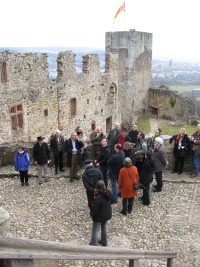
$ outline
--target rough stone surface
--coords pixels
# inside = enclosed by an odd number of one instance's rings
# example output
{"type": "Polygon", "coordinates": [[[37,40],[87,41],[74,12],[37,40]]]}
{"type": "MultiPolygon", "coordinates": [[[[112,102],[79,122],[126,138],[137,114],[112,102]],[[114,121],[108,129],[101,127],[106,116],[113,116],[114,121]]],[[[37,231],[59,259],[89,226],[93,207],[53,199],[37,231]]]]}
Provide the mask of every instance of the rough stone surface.
{"type": "MultiPolygon", "coordinates": [[[[200,178],[193,179],[189,178],[189,174],[185,172],[181,175],[171,174],[169,170],[164,171],[164,184],[163,191],[158,193],[153,193],[152,188],[153,182],[150,189],[151,201],[150,206],[143,206],[140,201],[141,191],[139,192],[139,196],[135,198],[134,207],[132,214],[124,216],[119,213],[122,207],[121,198],[118,203],[113,205],[113,216],[108,225],[108,238],[109,246],[118,247],[124,247],[138,249],[163,250],[176,250],[179,256],[174,261],[174,267],[181,267],[188,266],[200,267],[200,178]]],[[[13,166],[8,166],[0,168],[1,179],[0,180],[0,194],[3,198],[3,207],[10,213],[10,224],[5,235],[10,236],[22,237],[52,241],[69,242],[77,244],[88,244],[91,236],[91,229],[92,223],[89,213],[85,191],[81,180],[76,180],[72,183],[69,182],[69,169],[64,173],[55,176],[53,170],[49,170],[50,181],[39,186],[36,176],[35,168],[32,165],[29,173],[33,176],[29,178],[30,186],[26,187],[21,187],[18,175],[12,178],[3,178],[3,174],[14,173],[13,166]]],[[[122,261],[49,261],[35,261],[35,267],[54,266],[128,266],[128,262],[122,261]]],[[[139,266],[159,267],[166,266],[166,261],[154,260],[139,260],[139,266]]],[[[81,175],[83,170],[78,173],[81,175]]]]}

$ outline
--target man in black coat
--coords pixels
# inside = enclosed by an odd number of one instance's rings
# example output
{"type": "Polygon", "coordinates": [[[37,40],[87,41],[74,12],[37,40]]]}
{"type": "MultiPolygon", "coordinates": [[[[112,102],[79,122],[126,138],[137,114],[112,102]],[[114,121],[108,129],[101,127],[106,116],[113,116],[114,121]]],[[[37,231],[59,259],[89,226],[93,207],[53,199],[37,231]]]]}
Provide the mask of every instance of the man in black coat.
{"type": "Polygon", "coordinates": [[[108,172],[108,177],[110,177],[111,181],[112,192],[113,196],[113,203],[117,203],[117,185],[120,169],[123,167],[124,163],[125,155],[120,144],[116,144],[114,148],[115,152],[115,154],[111,156],[107,163],[109,167],[108,172]]]}
{"type": "Polygon", "coordinates": [[[42,184],[43,182],[43,175],[46,183],[48,180],[48,172],[47,163],[51,162],[50,161],[50,151],[48,146],[47,143],[43,142],[44,138],[45,137],[40,136],[38,137],[37,138],[37,143],[34,145],[33,150],[33,154],[34,164],[37,165],[38,176],[38,180],[39,184],[42,184]]]}
{"type": "Polygon", "coordinates": [[[88,201],[88,206],[90,209],[91,211],[92,204],[94,200],[95,190],[96,184],[98,180],[103,180],[103,176],[101,171],[97,168],[94,167],[93,162],[93,161],[89,159],[85,161],[86,168],[83,174],[82,175],[82,179],[84,187],[85,187],[88,201]]]}
{"type": "Polygon", "coordinates": [[[173,135],[169,140],[170,145],[174,140],[174,145],[173,154],[175,158],[175,161],[173,169],[171,173],[177,173],[177,171],[179,176],[181,174],[183,170],[185,157],[187,156],[190,148],[190,143],[191,145],[190,139],[186,133],[186,132],[185,128],[181,128],[178,135],[173,135]]]}
{"type": "Polygon", "coordinates": [[[111,155],[111,151],[109,147],[108,146],[107,141],[106,139],[102,139],[101,143],[102,147],[101,148],[100,153],[95,161],[95,166],[100,168],[101,171],[103,175],[103,179],[106,186],[106,189],[108,184],[107,180],[107,176],[108,166],[107,161],[110,159],[111,155]]]}
{"type": "Polygon", "coordinates": [[[132,126],[132,130],[130,131],[129,131],[128,135],[131,139],[131,141],[134,147],[137,141],[137,137],[139,132],[137,129],[137,124],[133,124],[132,126]]]}
{"type": "Polygon", "coordinates": [[[76,132],[72,132],[70,136],[71,136],[71,138],[65,141],[65,151],[67,154],[67,164],[70,169],[70,182],[73,182],[73,179],[77,179],[78,180],[80,179],[77,174],[78,172],[78,165],[80,164],[81,158],[81,149],[84,145],[83,143],[78,137],[76,132]]]}
{"type": "Polygon", "coordinates": [[[55,135],[51,138],[50,143],[50,147],[52,152],[53,152],[55,164],[55,175],[59,174],[58,173],[58,168],[59,166],[59,171],[64,172],[65,170],[63,168],[63,164],[64,146],[64,139],[62,135],[60,130],[56,130],[55,135]]]}

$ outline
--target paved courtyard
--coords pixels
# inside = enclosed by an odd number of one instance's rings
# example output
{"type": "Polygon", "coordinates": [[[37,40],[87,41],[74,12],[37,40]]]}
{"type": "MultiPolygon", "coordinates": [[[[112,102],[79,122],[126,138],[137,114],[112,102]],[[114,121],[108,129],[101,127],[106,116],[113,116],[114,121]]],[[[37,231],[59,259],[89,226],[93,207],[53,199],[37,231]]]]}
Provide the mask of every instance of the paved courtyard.
{"type": "MultiPolygon", "coordinates": [[[[178,252],[178,257],[174,261],[174,267],[200,267],[200,178],[191,179],[187,172],[181,175],[171,174],[169,170],[164,171],[164,187],[162,192],[157,193],[153,193],[151,188],[151,204],[144,207],[138,197],[135,198],[134,207],[132,214],[124,216],[119,213],[122,207],[120,198],[118,203],[113,205],[113,216],[108,225],[108,238],[109,246],[116,247],[123,247],[137,249],[162,250],[174,250],[178,252]]],[[[30,186],[26,187],[21,187],[19,177],[14,174],[13,166],[0,167],[0,194],[3,198],[3,208],[9,212],[10,216],[10,225],[6,235],[11,236],[22,237],[52,241],[67,242],[77,244],[88,244],[90,239],[92,223],[87,205],[85,190],[81,180],[76,180],[72,183],[69,182],[68,171],[55,176],[53,170],[49,169],[50,181],[39,186],[37,180],[35,168],[31,166],[29,173],[33,176],[29,178],[30,186]]],[[[128,262],[118,261],[47,261],[45,262],[35,261],[35,267],[48,266],[52,267],[63,266],[128,266],[128,262]]],[[[161,261],[156,260],[140,260],[140,266],[159,267],[166,266],[166,261],[161,261]]],[[[154,180],[151,186],[155,183],[154,180]]]]}

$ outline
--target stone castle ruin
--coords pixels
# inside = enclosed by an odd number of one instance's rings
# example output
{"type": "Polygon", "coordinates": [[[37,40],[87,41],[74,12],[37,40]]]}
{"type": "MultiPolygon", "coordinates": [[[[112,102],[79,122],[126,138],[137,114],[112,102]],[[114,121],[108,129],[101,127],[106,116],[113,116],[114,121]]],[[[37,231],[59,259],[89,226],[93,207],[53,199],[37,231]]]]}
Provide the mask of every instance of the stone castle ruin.
{"type": "MultiPolygon", "coordinates": [[[[42,135],[47,142],[56,129],[60,129],[65,137],[68,138],[70,132],[74,130],[78,125],[82,126],[85,133],[88,134],[98,126],[102,126],[104,133],[107,133],[113,126],[116,121],[129,128],[133,119],[137,116],[147,114],[148,108],[148,91],[150,83],[152,51],[152,33],[138,32],[134,30],[130,30],[125,32],[110,32],[106,33],[106,42],[105,73],[100,72],[99,56],[94,54],[89,54],[83,57],[82,73],[77,73],[75,67],[75,54],[71,51],[60,52],[57,57],[57,77],[55,81],[50,80],[48,71],[47,54],[20,53],[16,54],[6,51],[0,53],[0,129],[1,133],[0,138],[0,144],[22,141],[27,142],[35,141],[37,136],[42,135]]],[[[157,108],[158,102],[151,102],[151,108],[157,108]]]]}

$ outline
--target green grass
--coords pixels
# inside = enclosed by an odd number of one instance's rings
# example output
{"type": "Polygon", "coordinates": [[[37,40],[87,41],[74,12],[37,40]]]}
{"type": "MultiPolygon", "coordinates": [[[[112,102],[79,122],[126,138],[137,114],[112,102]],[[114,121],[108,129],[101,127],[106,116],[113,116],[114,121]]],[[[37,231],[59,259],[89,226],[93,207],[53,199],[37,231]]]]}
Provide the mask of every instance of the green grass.
{"type": "Polygon", "coordinates": [[[200,88],[200,86],[170,86],[170,89],[173,90],[178,91],[179,94],[186,92],[188,92],[194,89],[200,88]]]}
{"type": "Polygon", "coordinates": [[[196,131],[196,125],[187,125],[175,126],[167,124],[164,124],[160,126],[162,129],[162,134],[164,135],[168,135],[170,136],[178,134],[180,130],[180,128],[184,128],[186,129],[186,133],[190,136],[196,131]]]}
{"type": "MultiPolygon", "coordinates": [[[[196,125],[188,125],[174,126],[167,123],[163,124],[159,124],[159,128],[160,126],[162,129],[162,134],[164,135],[168,135],[170,136],[178,134],[180,130],[180,128],[184,128],[186,129],[186,133],[190,136],[196,131],[196,125]]],[[[142,117],[139,117],[137,123],[139,131],[143,131],[145,134],[149,134],[151,131],[150,123],[149,122],[148,117],[144,116],[140,116],[142,117]]]]}
{"type": "Polygon", "coordinates": [[[140,117],[139,117],[137,121],[137,125],[138,127],[136,128],[140,129],[138,130],[143,132],[147,134],[151,131],[151,129],[150,124],[148,118],[146,116],[142,116],[140,117]]]}

